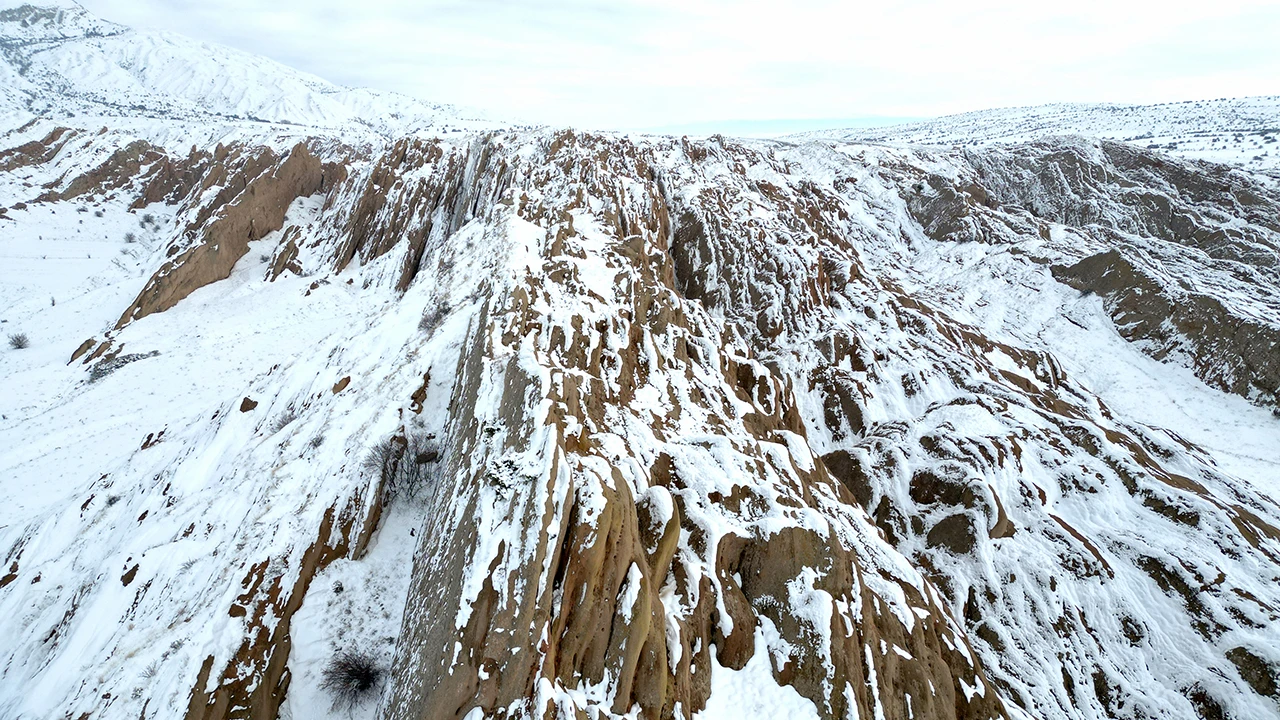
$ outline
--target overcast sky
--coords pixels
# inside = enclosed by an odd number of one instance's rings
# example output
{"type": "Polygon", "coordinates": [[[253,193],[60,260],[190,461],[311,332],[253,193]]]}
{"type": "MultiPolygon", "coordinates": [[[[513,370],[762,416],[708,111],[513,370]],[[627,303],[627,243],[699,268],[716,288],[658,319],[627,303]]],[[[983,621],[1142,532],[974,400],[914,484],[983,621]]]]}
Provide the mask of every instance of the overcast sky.
{"type": "Polygon", "coordinates": [[[1275,0],[1167,0],[1161,3],[1124,0],[1076,0],[1052,3],[994,0],[880,2],[669,0],[452,0],[80,0],[94,14],[125,24],[163,29],[257,53],[341,84],[394,90],[434,101],[483,108],[508,119],[628,129],[710,121],[812,118],[925,117],[984,108],[1064,101],[1155,102],[1280,93],[1280,3],[1275,0]]]}

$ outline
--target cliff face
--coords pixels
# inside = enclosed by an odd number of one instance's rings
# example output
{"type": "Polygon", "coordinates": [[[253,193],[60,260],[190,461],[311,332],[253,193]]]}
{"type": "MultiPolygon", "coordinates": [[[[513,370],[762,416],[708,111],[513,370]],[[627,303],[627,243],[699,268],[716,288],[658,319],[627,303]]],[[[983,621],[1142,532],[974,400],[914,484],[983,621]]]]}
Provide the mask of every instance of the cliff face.
{"type": "Polygon", "coordinates": [[[1075,227],[1106,249],[1068,266],[1055,268],[1054,276],[1080,290],[1099,293],[1121,333],[1154,356],[1186,364],[1207,384],[1269,407],[1280,403],[1280,324],[1280,220],[1275,211],[1280,195],[1267,179],[1219,165],[1187,165],[1148,155],[1122,143],[1088,143],[1037,144],[968,158],[999,202],[1019,206],[1038,218],[1075,227]]]}
{"type": "MultiPolygon", "coordinates": [[[[128,183],[92,162],[47,187],[46,205],[88,194],[172,208],[173,226],[116,326],[82,345],[69,374],[102,367],[170,337],[208,349],[202,365],[184,364],[180,348],[128,366],[82,392],[103,398],[192,367],[215,368],[212,379],[188,373],[192,406],[134,453],[93,469],[83,493],[0,531],[9,564],[0,611],[40,602],[40,612],[8,612],[0,630],[19,640],[5,658],[4,688],[59,679],[59,691],[1,706],[18,714],[217,718],[323,717],[318,672],[334,646],[374,640],[388,679],[360,715],[387,718],[713,717],[764,682],[820,718],[1277,717],[1280,510],[1262,478],[1220,468],[1214,451],[1117,411],[1066,367],[1046,316],[1080,322],[1080,290],[1092,292],[1087,337],[1125,336],[1113,364],[1153,355],[1260,405],[1275,405],[1277,195],[1250,175],[1162,160],[1124,146],[1063,140],[981,152],[931,154],[871,147],[608,136],[542,131],[483,134],[455,143],[408,138],[371,150],[317,142],[285,149],[237,145],[144,163],[128,183]],[[386,468],[363,460],[382,442],[423,478],[416,497],[394,495],[386,468]],[[182,635],[159,674],[129,628],[145,619],[158,643],[182,635]],[[269,328],[261,346],[218,329],[248,321],[269,328]],[[104,665],[94,677],[65,668],[71,652],[104,665]],[[337,611],[345,602],[381,612],[353,619],[337,611]],[[114,629],[79,645],[89,621],[114,629]],[[963,272],[986,273],[990,285],[967,285],[963,272]]],[[[0,160],[40,169],[66,137],[49,131],[0,160]]]]}

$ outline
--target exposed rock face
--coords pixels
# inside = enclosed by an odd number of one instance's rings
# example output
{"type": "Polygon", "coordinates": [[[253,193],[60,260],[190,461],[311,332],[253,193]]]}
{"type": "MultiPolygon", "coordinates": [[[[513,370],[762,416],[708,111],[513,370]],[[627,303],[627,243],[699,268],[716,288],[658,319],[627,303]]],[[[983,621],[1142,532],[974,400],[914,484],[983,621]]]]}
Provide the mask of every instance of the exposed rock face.
{"type": "Polygon", "coordinates": [[[74,199],[89,194],[108,194],[133,184],[142,173],[143,168],[160,161],[166,156],[157,148],[139,139],[117,150],[100,165],[89,173],[75,177],[66,187],[56,191],[50,190],[36,199],[42,202],[74,199]]]}
{"type": "Polygon", "coordinates": [[[751,350],[723,336],[707,313],[677,293],[680,272],[668,243],[668,203],[642,149],[590,137],[564,136],[541,163],[512,173],[535,178],[494,214],[525,229],[551,265],[536,273],[517,272],[515,286],[497,296],[459,373],[453,406],[486,410],[456,419],[452,475],[462,480],[435,511],[441,519],[419,551],[413,590],[387,718],[459,718],[478,707],[487,712],[572,712],[574,687],[598,687],[592,706],[621,715],[637,705],[644,717],[667,718],[699,711],[707,701],[712,652],[725,667],[741,668],[755,652],[787,653],[778,676],[815,702],[824,716],[907,715],[908,694],[931,717],[1004,717],[995,693],[970,697],[962,689],[988,683],[932,589],[913,574],[884,578],[896,591],[874,590],[863,575],[873,555],[860,556],[857,548],[882,545],[803,441],[804,427],[786,385],[749,356],[751,350]],[[563,321],[538,309],[563,303],[598,309],[563,321]],[[756,643],[756,628],[765,623],[779,640],[769,651],[756,643]],[[596,218],[578,209],[604,196],[616,202],[596,218]],[[915,660],[909,663],[863,647],[900,647],[915,660]],[[608,271],[593,278],[580,260],[603,259],[608,271]],[[679,438],[697,431],[710,433],[693,445],[679,438]],[[662,400],[637,405],[655,389],[662,400]],[[480,524],[450,522],[479,515],[480,524]]]}
{"type": "Polygon", "coordinates": [[[292,586],[285,586],[285,575],[272,571],[273,559],[266,559],[252,566],[240,585],[243,590],[228,610],[229,617],[246,619],[244,639],[232,658],[224,664],[220,677],[215,676],[215,656],[211,655],[200,666],[185,717],[189,720],[220,720],[224,718],[245,718],[249,720],[268,720],[276,718],[291,679],[286,665],[291,647],[290,620],[301,604],[310,584],[318,572],[336,558],[361,556],[378,521],[378,505],[376,501],[371,510],[354,503],[336,512],[332,507],[323,514],[315,542],[303,551],[292,586]]]}
{"type": "MultiPolygon", "coordinates": [[[[238,389],[207,423],[242,423],[254,438],[295,403],[334,422],[324,443],[347,443],[324,462],[291,445],[253,466],[266,483],[295,472],[307,490],[297,522],[275,515],[244,526],[269,552],[218,562],[223,603],[189,621],[229,630],[190,668],[187,718],[273,718],[291,686],[290,623],[318,572],[373,543],[385,492],[360,461],[370,443],[363,432],[391,406],[401,447],[417,423],[432,422],[444,450],[416,528],[416,551],[379,718],[692,718],[711,701],[712,678],[765,654],[774,680],[808,699],[822,718],[1274,717],[1280,509],[1271,497],[1225,474],[1195,445],[1116,415],[1044,348],[1022,346],[945,312],[935,295],[906,288],[892,263],[919,246],[979,242],[1029,253],[1044,285],[1056,278],[1104,297],[1119,329],[1154,355],[1188,361],[1207,382],[1266,404],[1276,398],[1275,323],[1254,312],[1274,301],[1275,197],[1242,175],[1202,176],[1126,148],[1070,142],[924,157],[908,151],[708,140],[645,139],[540,132],[481,135],[459,144],[408,138],[374,151],[300,144],[287,154],[239,146],[157,160],[131,187],[144,199],[181,203],[188,222],[169,254],[107,340],[81,348],[88,361],[116,357],[126,340],[201,287],[226,278],[254,240],[274,238],[263,287],[315,272],[305,292],[386,293],[367,334],[333,341],[298,382],[267,371],[248,397],[238,389]],[[416,330],[396,316],[410,300],[426,307],[416,330]],[[1175,290],[1190,273],[1214,285],[1200,294],[1175,290]],[[388,349],[365,349],[384,334],[405,338],[388,349]],[[1248,292],[1218,293],[1228,276],[1248,292]],[[283,384],[301,384],[284,411],[283,384]]],[[[224,464],[183,459],[198,440],[167,435],[156,454],[211,481],[256,487],[224,464]]],[[[32,562],[18,549],[11,574],[25,582],[32,562]]],[[[149,717],[141,696],[114,706],[149,717]]],[[[216,460],[231,439],[202,450],[216,460]]]]}
{"type": "Polygon", "coordinates": [[[1053,270],[1056,278],[1078,289],[1102,296],[1120,332],[1129,340],[1141,343],[1156,359],[1185,359],[1206,383],[1266,405],[1280,405],[1280,325],[1261,318],[1241,318],[1226,303],[1211,295],[1185,290],[1171,283],[1165,284],[1118,250],[1110,250],[1087,258],[1069,267],[1055,266],[1053,270]]]}
{"type": "Polygon", "coordinates": [[[1039,218],[1074,226],[1091,235],[1104,251],[1086,259],[1076,251],[1078,263],[1054,272],[1055,276],[1084,291],[1100,294],[1121,332],[1157,358],[1186,363],[1208,384],[1270,407],[1280,403],[1280,322],[1280,192],[1246,173],[1209,163],[1179,163],[1157,158],[1122,143],[1075,141],[1031,144],[1014,149],[970,152],[965,157],[998,202],[1020,206],[1039,218]]]}
{"type": "Polygon", "coordinates": [[[33,140],[0,152],[0,170],[7,171],[12,171],[25,166],[48,163],[58,152],[76,133],[68,128],[60,127],[52,130],[40,140],[33,140]]]}
{"type": "Polygon", "coordinates": [[[327,167],[300,143],[281,162],[270,150],[239,156],[220,149],[201,189],[218,186],[222,188],[211,201],[200,207],[183,238],[184,247],[177,244],[170,247],[170,254],[178,253],[156,272],[130,308],[121,317],[116,327],[171,307],[198,288],[228,277],[237,261],[248,252],[248,243],[258,240],[281,227],[290,204],[296,199],[314,194],[324,186],[327,174],[340,172],[335,166],[327,167]]]}

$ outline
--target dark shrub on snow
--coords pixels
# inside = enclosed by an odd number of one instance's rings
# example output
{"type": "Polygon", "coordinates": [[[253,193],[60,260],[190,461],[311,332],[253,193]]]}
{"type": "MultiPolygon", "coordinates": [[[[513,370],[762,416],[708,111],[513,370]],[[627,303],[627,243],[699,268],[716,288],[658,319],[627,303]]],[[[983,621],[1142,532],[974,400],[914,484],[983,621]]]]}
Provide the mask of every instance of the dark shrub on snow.
{"type": "Polygon", "coordinates": [[[332,658],[321,674],[321,688],[333,698],[332,710],[350,710],[368,701],[376,695],[383,673],[372,656],[361,652],[347,650],[339,652],[332,658]]]}

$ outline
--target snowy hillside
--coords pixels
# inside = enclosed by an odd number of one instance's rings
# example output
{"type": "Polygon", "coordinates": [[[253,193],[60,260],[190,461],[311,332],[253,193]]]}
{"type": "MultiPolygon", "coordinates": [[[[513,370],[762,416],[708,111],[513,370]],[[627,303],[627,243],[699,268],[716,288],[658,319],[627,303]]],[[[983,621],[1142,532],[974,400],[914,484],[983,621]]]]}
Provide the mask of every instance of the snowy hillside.
{"type": "Polygon", "coordinates": [[[66,6],[3,12],[6,100],[19,103],[0,139],[0,668],[0,718],[19,720],[749,720],[783,718],[834,720],[1280,720],[1280,184],[1267,175],[1096,138],[1060,137],[929,147],[848,141],[732,141],[505,127],[451,133],[406,122],[432,106],[340,89],[258,58],[111,25],[66,6]]]}
{"type": "Polygon", "coordinates": [[[10,112],[9,125],[20,124],[33,116],[59,116],[87,129],[114,125],[115,118],[129,118],[142,127],[155,126],[156,121],[200,125],[231,123],[261,130],[263,125],[301,126],[311,132],[388,135],[427,130],[438,134],[495,126],[489,120],[465,117],[450,106],[430,104],[395,93],[341,87],[264,58],[225,47],[198,42],[172,33],[135,30],[97,19],[71,0],[62,0],[60,4],[16,5],[0,11],[0,77],[10,89],[0,110],[10,112]]]}
{"type": "Polygon", "coordinates": [[[1185,158],[1209,160],[1280,174],[1280,95],[1143,105],[1089,104],[1061,104],[976,111],[914,123],[876,128],[836,129],[803,133],[795,138],[826,138],[854,142],[894,143],[943,146],[978,146],[1029,141],[1057,135],[1079,135],[1125,141],[1185,158]]]}

